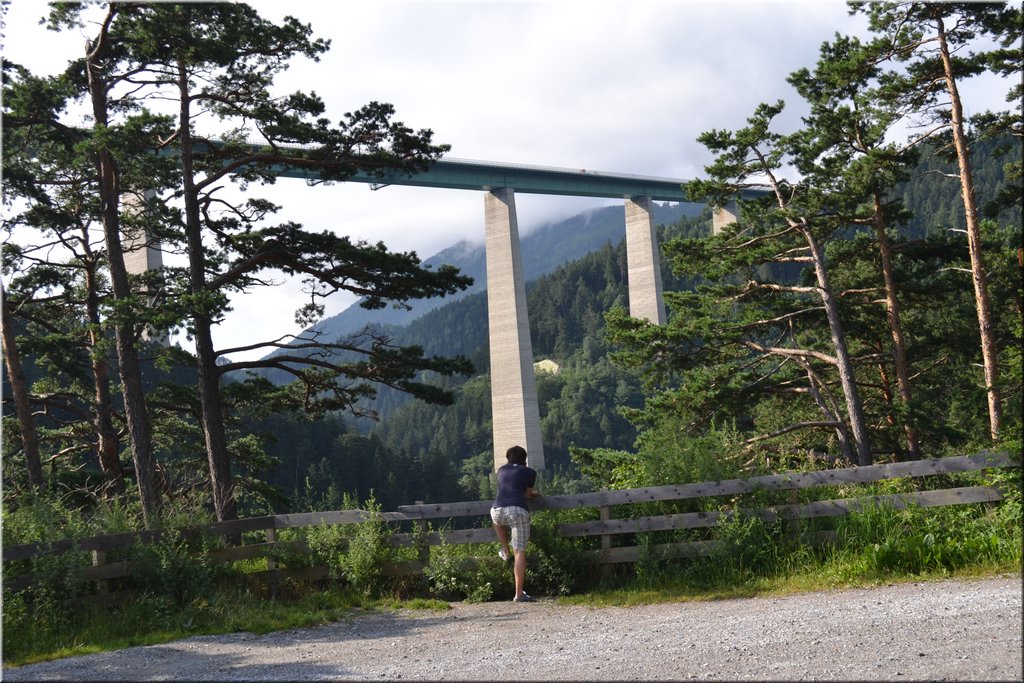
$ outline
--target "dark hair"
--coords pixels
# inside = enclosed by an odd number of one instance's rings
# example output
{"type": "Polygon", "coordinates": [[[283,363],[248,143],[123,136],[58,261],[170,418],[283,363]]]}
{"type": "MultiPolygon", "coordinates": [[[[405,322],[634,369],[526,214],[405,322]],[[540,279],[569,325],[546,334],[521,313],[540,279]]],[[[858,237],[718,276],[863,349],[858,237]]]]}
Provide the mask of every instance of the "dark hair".
{"type": "Polygon", "coordinates": [[[517,445],[509,448],[506,454],[507,460],[511,463],[522,465],[526,465],[527,455],[527,451],[522,447],[517,445]]]}

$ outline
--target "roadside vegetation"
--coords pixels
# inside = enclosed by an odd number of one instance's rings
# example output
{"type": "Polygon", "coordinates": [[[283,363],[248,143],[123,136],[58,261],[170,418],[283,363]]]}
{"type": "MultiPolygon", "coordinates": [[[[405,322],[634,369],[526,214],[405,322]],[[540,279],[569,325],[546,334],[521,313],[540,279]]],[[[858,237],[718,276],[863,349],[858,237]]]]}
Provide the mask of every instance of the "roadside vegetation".
{"type": "MultiPolygon", "coordinates": [[[[32,560],[30,569],[41,578],[29,590],[3,594],[4,667],[69,656],[169,641],[196,635],[241,632],[263,633],[333,622],[384,609],[448,609],[451,602],[508,600],[512,570],[496,557],[496,544],[434,546],[424,575],[388,577],[383,570],[389,562],[415,558],[415,549],[391,547],[387,542],[393,528],[376,517],[359,524],[312,527],[280,540],[303,538],[311,550],[308,555],[279,557],[289,567],[323,563],[331,569],[331,578],[320,582],[280,581],[274,593],[247,574],[267,568],[265,559],[220,565],[201,558],[210,541],[172,536],[156,544],[134,546],[126,556],[139,569],[120,586],[136,590],[130,600],[110,605],[98,601],[93,587],[73,574],[89,560],[84,552],[32,560]]],[[[613,566],[603,572],[580,558],[596,539],[563,539],[555,534],[556,523],[581,519],[582,510],[536,512],[527,579],[533,593],[568,604],[623,606],[670,601],[725,599],[866,586],[905,581],[923,581],[1022,573],[1021,476],[1018,468],[983,474],[946,475],[941,485],[993,485],[1003,490],[1006,499],[995,505],[977,504],[939,508],[872,508],[830,521],[783,525],[741,515],[715,528],[712,537],[722,543],[712,555],[684,560],[660,560],[654,552],[635,564],[613,566]],[[836,533],[833,544],[809,545],[804,539],[827,526],[836,533]]],[[[57,500],[42,498],[5,516],[4,544],[25,542],[58,524],[85,537],[101,530],[95,525],[117,525],[117,514],[86,524],[57,500]]],[[[914,484],[902,480],[847,488],[846,495],[872,495],[916,490],[914,484]]],[[[691,539],[707,531],[655,532],[634,540],[639,544],[691,539]]],[[[375,509],[372,499],[363,509],[375,509]]]]}

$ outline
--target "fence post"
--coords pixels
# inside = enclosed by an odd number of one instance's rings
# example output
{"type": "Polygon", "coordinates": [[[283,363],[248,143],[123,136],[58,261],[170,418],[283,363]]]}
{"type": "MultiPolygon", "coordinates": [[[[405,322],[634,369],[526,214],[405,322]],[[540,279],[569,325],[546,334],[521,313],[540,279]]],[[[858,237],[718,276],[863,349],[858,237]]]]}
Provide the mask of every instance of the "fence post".
{"type": "MultiPolygon", "coordinates": [[[[429,556],[430,552],[426,537],[428,530],[428,524],[426,520],[421,518],[416,521],[417,527],[421,537],[417,540],[418,559],[426,565],[429,561],[429,556]]],[[[425,501],[419,500],[414,502],[417,505],[423,505],[425,501]]]]}
{"type": "MultiPolygon", "coordinates": [[[[106,564],[106,559],[107,553],[103,550],[95,549],[91,551],[92,557],[92,567],[98,567],[106,564]]],[[[95,581],[97,588],[97,592],[101,594],[107,594],[109,591],[109,581],[105,579],[95,581]]]]}
{"type": "MultiPolygon", "coordinates": [[[[600,537],[601,549],[602,553],[601,576],[602,581],[606,581],[610,575],[611,565],[606,561],[611,545],[611,535],[603,533],[600,537]]],[[[608,505],[604,505],[599,508],[599,514],[601,522],[608,522],[611,518],[611,507],[608,505]]]]}
{"type": "Polygon", "coordinates": [[[269,528],[265,530],[267,543],[270,544],[269,553],[267,556],[267,567],[269,574],[269,584],[271,598],[275,598],[277,593],[279,575],[277,561],[273,553],[276,549],[276,543],[277,541],[275,528],[269,528]]]}

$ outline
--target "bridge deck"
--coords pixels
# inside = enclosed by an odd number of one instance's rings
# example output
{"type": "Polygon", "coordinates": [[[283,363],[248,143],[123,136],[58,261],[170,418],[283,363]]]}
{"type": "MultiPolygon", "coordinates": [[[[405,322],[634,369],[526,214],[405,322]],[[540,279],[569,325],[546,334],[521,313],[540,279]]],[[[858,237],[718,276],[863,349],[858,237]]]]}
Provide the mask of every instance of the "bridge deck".
{"type": "MultiPolygon", "coordinates": [[[[676,202],[694,202],[683,187],[689,180],[588,170],[460,159],[448,157],[431,163],[426,171],[414,174],[407,174],[396,171],[387,172],[383,178],[359,171],[344,181],[369,183],[372,189],[393,185],[488,191],[511,187],[516,193],[564,195],[584,197],[629,198],[648,197],[654,200],[676,202]]],[[[272,171],[280,177],[320,180],[322,176],[319,171],[285,164],[276,164],[272,171]]],[[[747,188],[740,192],[742,197],[751,198],[764,194],[765,189],[747,188]]],[[[301,148],[284,147],[285,150],[296,151],[301,148]]],[[[259,145],[251,145],[254,152],[259,149],[259,145]]],[[[213,144],[219,147],[222,143],[216,140],[213,144]]]]}
{"type": "MultiPolygon", "coordinates": [[[[601,172],[584,169],[572,169],[464,160],[448,158],[433,162],[426,171],[413,175],[391,172],[382,179],[360,172],[349,178],[346,182],[363,182],[375,187],[393,185],[489,191],[504,188],[511,188],[518,193],[548,194],[578,196],[621,198],[647,196],[655,200],[679,202],[690,201],[682,185],[686,180],[601,172]]],[[[312,179],[321,177],[318,172],[296,167],[279,166],[275,169],[279,176],[312,179]]]]}

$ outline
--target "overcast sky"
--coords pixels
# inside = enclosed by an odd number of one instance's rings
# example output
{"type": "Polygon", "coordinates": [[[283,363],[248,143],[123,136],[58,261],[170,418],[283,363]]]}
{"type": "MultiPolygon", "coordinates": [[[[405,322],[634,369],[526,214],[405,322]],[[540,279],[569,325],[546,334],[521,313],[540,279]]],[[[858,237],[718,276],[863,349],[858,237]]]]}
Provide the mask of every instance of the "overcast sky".
{"type": "MultiPolygon", "coordinates": [[[[415,129],[432,128],[435,142],[451,144],[451,157],[691,179],[700,175],[712,158],[695,140],[703,130],[739,128],[759,103],[783,98],[791,105],[785,119],[795,122],[803,109],[785,78],[792,70],[815,64],[820,44],[839,33],[864,35],[864,18],[850,16],[841,0],[674,0],[490,2],[292,0],[252,2],[271,21],[288,13],[311,25],[315,36],[331,39],[332,49],[318,62],[298,60],[279,82],[282,90],[313,90],[323,97],[334,120],[372,100],[394,103],[398,120],[415,129]]],[[[424,259],[461,239],[483,242],[483,196],[481,192],[394,187],[373,191],[361,183],[309,188],[299,180],[283,180],[264,194],[284,207],[278,217],[388,245],[394,251],[415,251],[424,259]]],[[[6,17],[4,56],[39,72],[55,72],[79,54],[90,31],[58,35],[36,26],[46,6],[34,0],[13,0],[6,17]]],[[[291,321],[297,289],[287,283],[234,301],[236,310],[215,332],[220,347],[252,342],[255,329],[299,331],[291,321]]],[[[516,195],[521,232],[612,200],[516,195]]],[[[343,311],[354,299],[340,296],[328,304],[328,315],[343,311]]],[[[1000,107],[1000,97],[992,96],[987,106],[1000,107]]]]}

